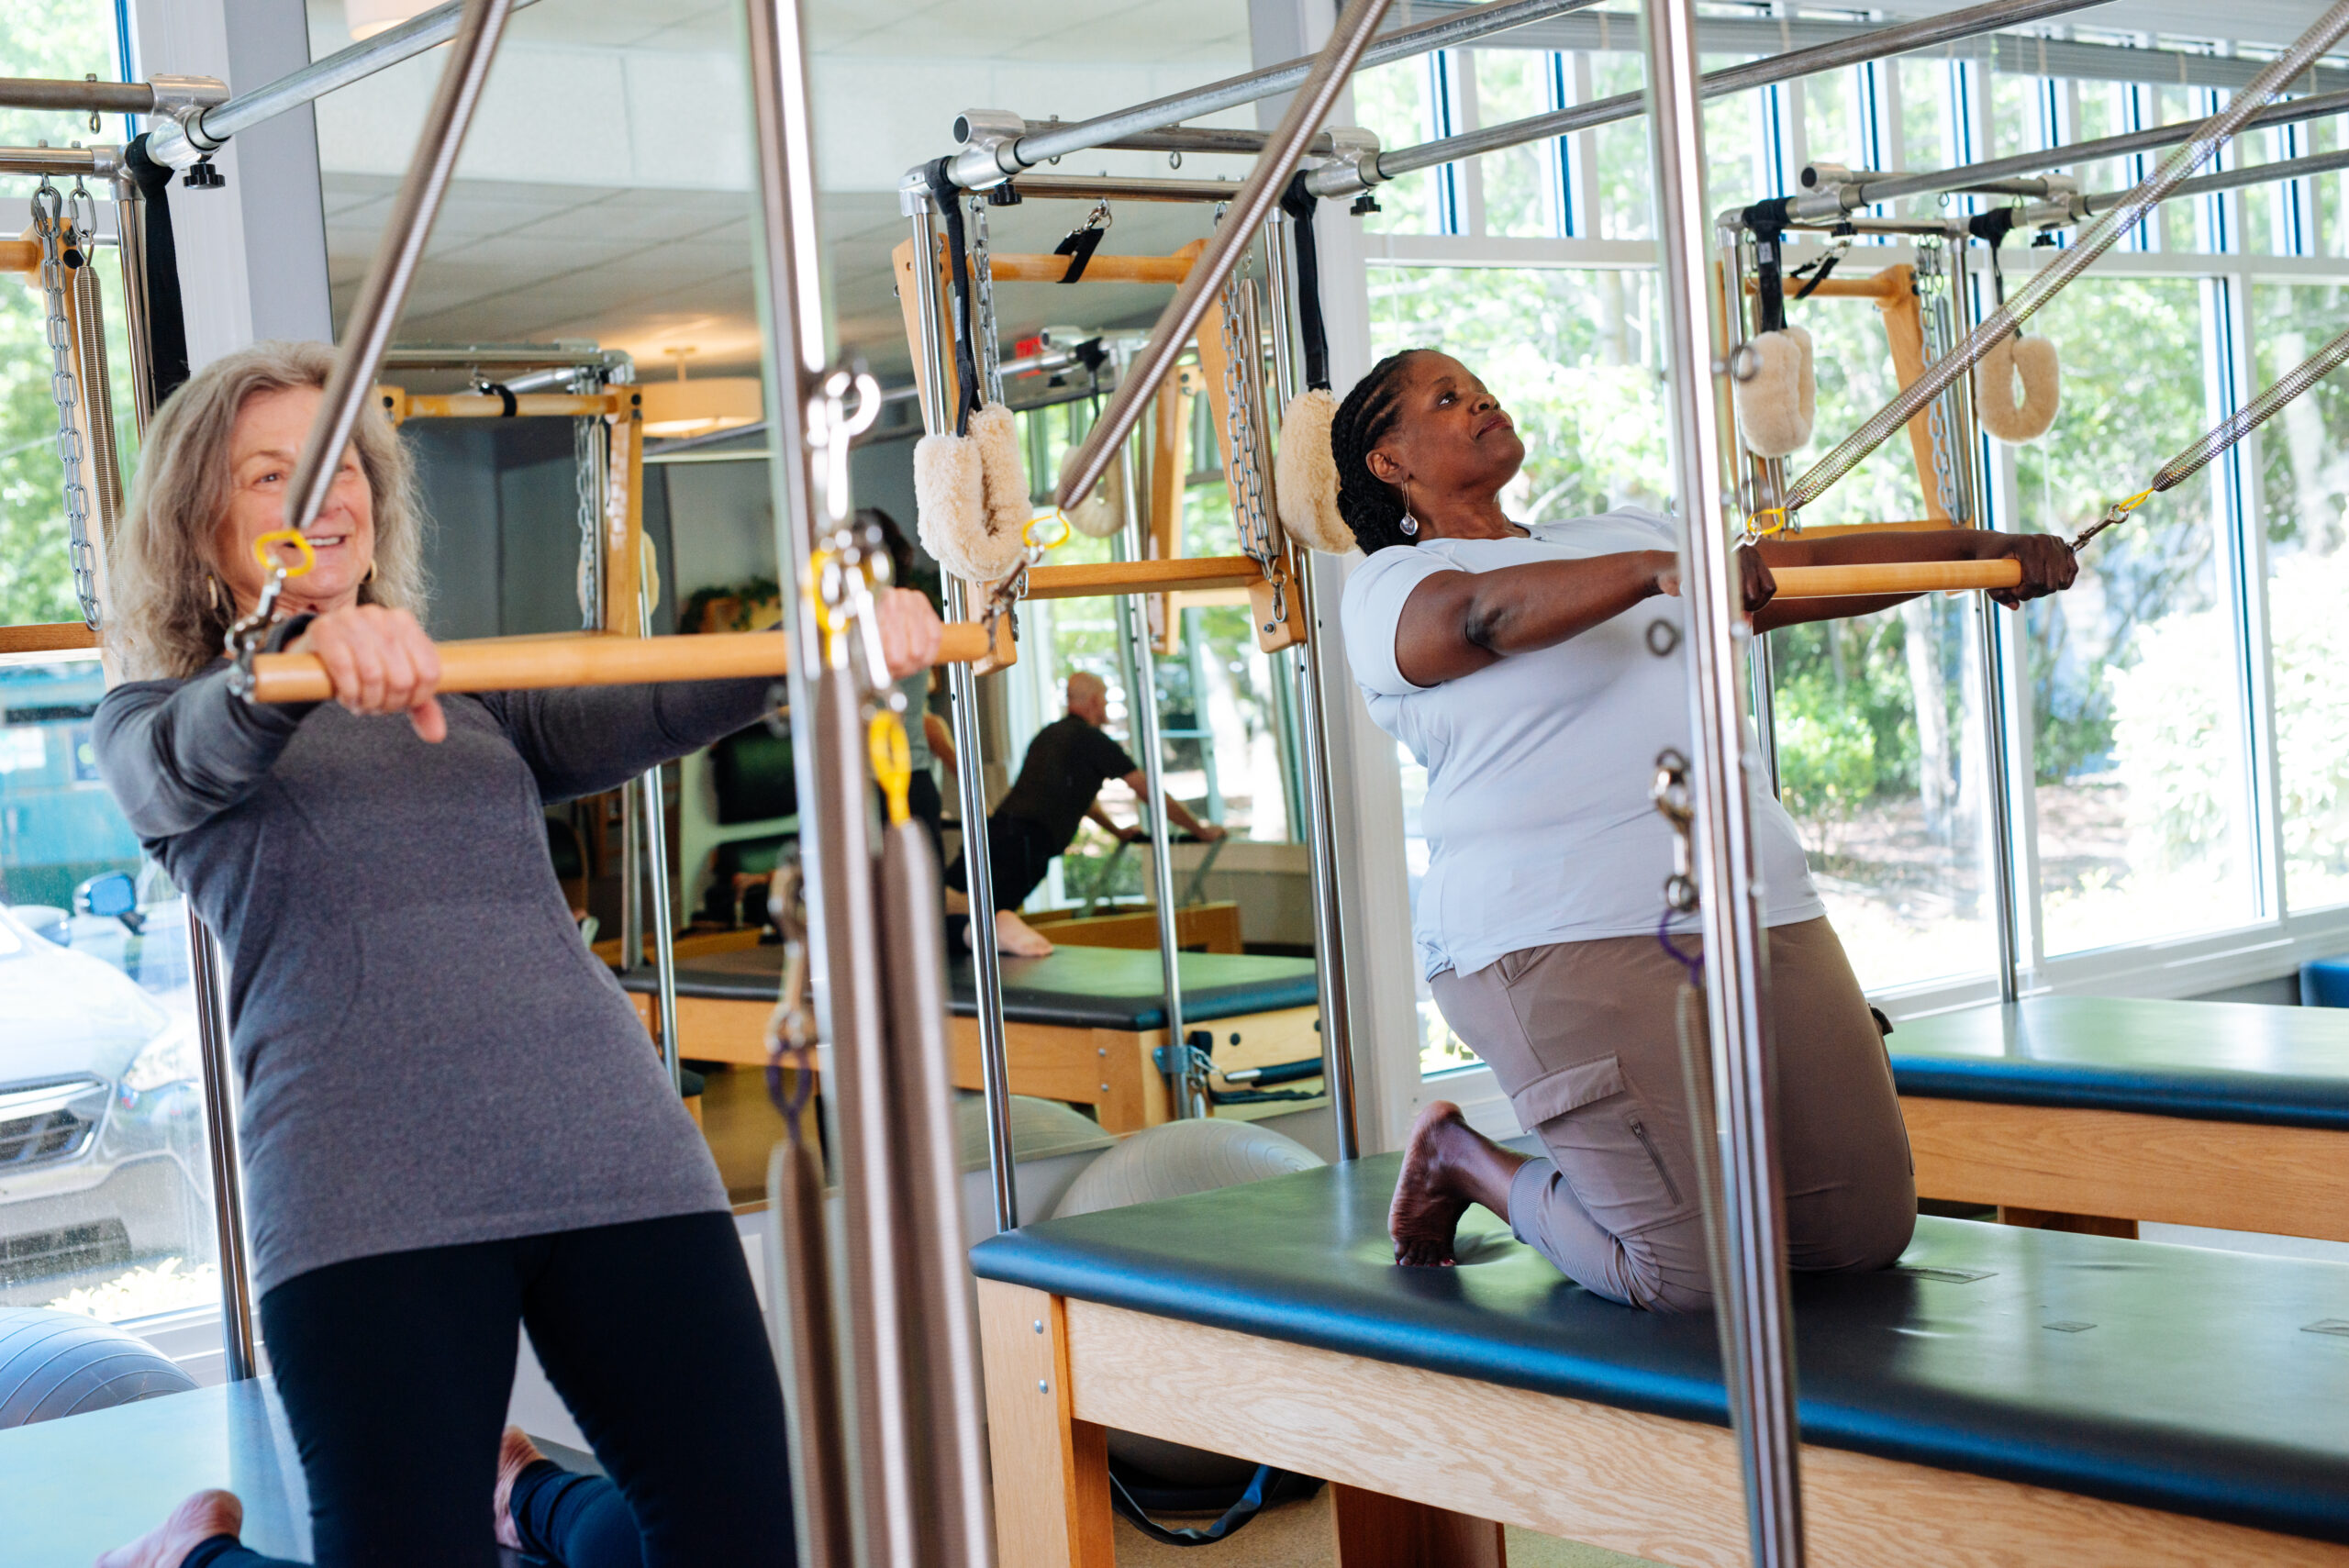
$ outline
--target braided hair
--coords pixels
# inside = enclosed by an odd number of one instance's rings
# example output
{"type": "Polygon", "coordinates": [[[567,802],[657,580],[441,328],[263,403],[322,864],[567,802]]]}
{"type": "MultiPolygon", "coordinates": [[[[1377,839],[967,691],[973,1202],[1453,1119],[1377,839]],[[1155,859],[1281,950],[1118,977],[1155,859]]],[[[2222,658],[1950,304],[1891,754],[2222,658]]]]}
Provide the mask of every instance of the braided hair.
{"type": "Polygon", "coordinates": [[[1337,509],[1365,555],[1391,546],[1413,546],[1417,539],[1400,528],[1407,510],[1402,494],[1378,478],[1368,467],[1367,455],[1392,431],[1399,417],[1402,373],[1409,357],[1423,350],[1408,348],[1381,361],[1349,392],[1332,420],[1330,441],[1338,484],[1337,509]]]}

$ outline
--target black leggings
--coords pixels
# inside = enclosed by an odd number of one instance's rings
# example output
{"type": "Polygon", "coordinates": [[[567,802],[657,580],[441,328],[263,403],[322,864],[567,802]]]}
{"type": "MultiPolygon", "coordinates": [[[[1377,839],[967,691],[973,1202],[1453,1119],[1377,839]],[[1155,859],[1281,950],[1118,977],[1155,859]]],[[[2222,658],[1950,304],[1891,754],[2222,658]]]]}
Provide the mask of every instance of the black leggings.
{"type": "MultiPolygon", "coordinates": [[[[783,1402],[767,1336],[731,1217],[710,1212],[499,1241],[442,1247],[356,1260],[306,1273],[273,1288],[260,1304],[268,1351],[307,1482],[319,1568],[496,1568],[491,1511],[495,1462],[515,1373],[518,1327],[527,1327],[543,1366],[612,1479],[575,1475],[548,1462],[524,1472],[510,1507],[527,1551],[569,1568],[730,1568],[796,1562],[783,1402]]],[[[184,1568],[295,1568],[217,1537],[184,1558],[184,1568]]]]}

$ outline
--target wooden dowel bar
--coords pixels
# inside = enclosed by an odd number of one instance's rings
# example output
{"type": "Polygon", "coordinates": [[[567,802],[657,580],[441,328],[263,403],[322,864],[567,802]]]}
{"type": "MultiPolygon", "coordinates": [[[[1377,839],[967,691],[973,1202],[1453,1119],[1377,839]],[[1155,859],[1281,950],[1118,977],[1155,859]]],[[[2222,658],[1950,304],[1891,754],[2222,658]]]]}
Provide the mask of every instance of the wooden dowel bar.
{"type": "MultiPolygon", "coordinates": [[[[1139,256],[1097,254],[1086,265],[1079,283],[1108,282],[1178,284],[1189,274],[1193,258],[1186,256],[1139,256]]],[[[1060,255],[996,253],[988,258],[994,281],[1059,284],[1065,278],[1071,258],[1060,255]]]]}
{"type": "Polygon", "coordinates": [[[1029,574],[1027,598],[1053,599],[1141,594],[1174,593],[1246,586],[1262,579],[1262,569],[1252,558],[1242,556],[1201,557],[1032,568],[1029,574]]]}
{"type": "Polygon", "coordinates": [[[41,263],[41,254],[39,241],[35,239],[17,239],[0,241],[0,271],[22,274],[37,274],[41,263]]]}
{"type": "Polygon", "coordinates": [[[1914,520],[1900,520],[1865,523],[1809,525],[1800,527],[1780,537],[1790,539],[1895,532],[1939,532],[1964,526],[1948,517],[1914,520]]]}
{"type": "MultiPolygon", "coordinates": [[[[492,418],[507,417],[505,401],[494,395],[406,395],[398,406],[384,410],[395,422],[406,418],[492,418]]],[[[515,395],[514,417],[598,417],[625,411],[622,398],[636,395],[633,388],[620,394],[590,395],[526,394],[515,395]]]]}
{"type": "Polygon", "coordinates": [[[2021,563],[2009,558],[1986,561],[1913,562],[1801,567],[1772,568],[1779,599],[1887,595],[1929,592],[2011,588],[2021,584],[2021,563]]]}
{"type": "MultiPolygon", "coordinates": [[[[442,692],[478,692],[774,676],[787,673],[790,636],[778,630],[641,639],[602,634],[445,642],[439,645],[442,692]]],[[[310,653],[263,653],[254,658],[255,700],[273,703],[326,701],[332,691],[322,662],[310,653]]],[[[942,628],[940,662],[976,662],[987,653],[986,628],[979,622],[954,622],[942,628]]]]}
{"type": "MultiPolygon", "coordinates": [[[[1810,288],[1809,297],[1856,297],[1881,300],[1909,291],[1912,273],[1905,274],[1903,268],[1895,266],[1867,276],[1848,278],[1831,276],[1810,288]]],[[[1788,278],[1786,295],[1787,304],[1797,303],[1796,295],[1805,284],[1788,278]]],[[[1759,295],[1759,279],[1748,276],[1743,283],[1747,295],[1759,295]]]]}
{"type": "Polygon", "coordinates": [[[82,622],[72,622],[0,626],[0,654],[90,651],[99,647],[98,636],[82,622]]]}

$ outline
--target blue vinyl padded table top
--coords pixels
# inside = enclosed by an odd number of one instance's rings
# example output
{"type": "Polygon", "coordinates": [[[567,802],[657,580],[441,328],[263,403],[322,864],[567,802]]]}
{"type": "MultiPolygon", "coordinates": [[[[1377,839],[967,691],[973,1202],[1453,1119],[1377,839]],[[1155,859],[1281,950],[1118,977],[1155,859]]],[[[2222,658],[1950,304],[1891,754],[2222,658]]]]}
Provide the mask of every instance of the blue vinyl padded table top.
{"type": "Polygon", "coordinates": [[[2105,1109],[2221,1120],[2349,1129],[2349,1010],[2154,999],[2043,996],[1902,1021],[1887,1040],[1897,1086],[1906,1095],[2105,1109]]]}
{"type": "MultiPolygon", "coordinates": [[[[1802,1430],[1807,1441],[2326,1540],[2349,1541],[2349,1266],[1925,1218],[1897,1269],[1870,1274],[1795,1277],[1802,1430]]],[[[1040,1223],[980,1242],[972,1254],[979,1276],[1151,1314],[1455,1375],[1720,1426],[1729,1421],[1714,1325],[1708,1316],[1635,1312],[1582,1290],[1477,1207],[1463,1229],[1462,1266],[1441,1271],[1394,1266],[1385,1221],[1400,1156],[1386,1155],[1168,1201],[1040,1223]]]]}
{"type": "MultiPolygon", "coordinates": [[[[1157,951],[1061,946],[1044,959],[1001,958],[1006,1018],[1014,1023],[1141,1031],[1164,1028],[1163,973],[1157,951]]],[[[1315,1005],[1318,1000],[1317,969],[1312,959],[1185,952],[1177,959],[1186,1022],[1197,1023],[1315,1005]]],[[[780,985],[783,948],[776,944],[706,955],[678,964],[678,994],[683,996],[774,1003],[780,985]]],[[[975,982],[967,955],[949,966],[951,1010],[961,1017],[976,1014],[975,982]]],[[[651,992],[657,982],[647,966],[618,977],[629,991],[651,992]]]]}

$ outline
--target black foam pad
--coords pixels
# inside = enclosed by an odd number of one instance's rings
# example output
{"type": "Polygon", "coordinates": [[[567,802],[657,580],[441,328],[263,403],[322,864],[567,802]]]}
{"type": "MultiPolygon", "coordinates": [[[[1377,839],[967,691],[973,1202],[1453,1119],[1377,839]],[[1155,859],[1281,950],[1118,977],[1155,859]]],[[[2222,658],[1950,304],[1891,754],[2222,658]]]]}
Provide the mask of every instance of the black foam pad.
{"type": "MultiPolygon", "coordinates": [[[[1026,1024],[1143,1031],[1165,1027],[1163,967],[1156,951],[1062,946],[1045,959],[1001,959],[1006,1018],[1026,1024]]],[[[1319,998],[1315,965],[1310,959],[1185,952],[1177,960],[1186,1022],[1201,1022],[1314,1005],[1319,998]]],[[[678,994],[685,996],[774,1002],[779,988],[783,949],[774,946],[708,955],[678,965],[678,994]]],[[[951,1009],[958,1016],[976,1016],[975,982],[967,956],[950,969],[951,1009]]],[[[620,975],[624,988],[650,993],[657,984],[650,968],[620,975]]]]}
{"type": "MultiPolygon", "coordinates": [[[[1811,1442],[2336,1541],[2349,1534],[2349,1266],[1926,1218],[1896,1270],[1795,1280],[1803,1437],[1811,1442]]],[[[1471,1210],[1459,1268],[1397,1268],[1384,1227],[1400,1157],[1388,1155],[1173,1200],[1041,1223],[982,1241],[972,1254],[979,1276],[1248,1334],[1720,1426],[1729,1422],[1715,1328],[1709,1317],[1642,1313],[1584,1292],[1479,1208],[1471,1210]]]]}
{"type": "Polygon", "coordinates": [[[2150,999],[2046,996],[1916,1018],[1900,1024],[1887,1040],[1897,1085],[1902,1094],[1945,1098],[2108,1109],[2211,1119],[2349,1129],[2349,1010],[2150,999]]]}

